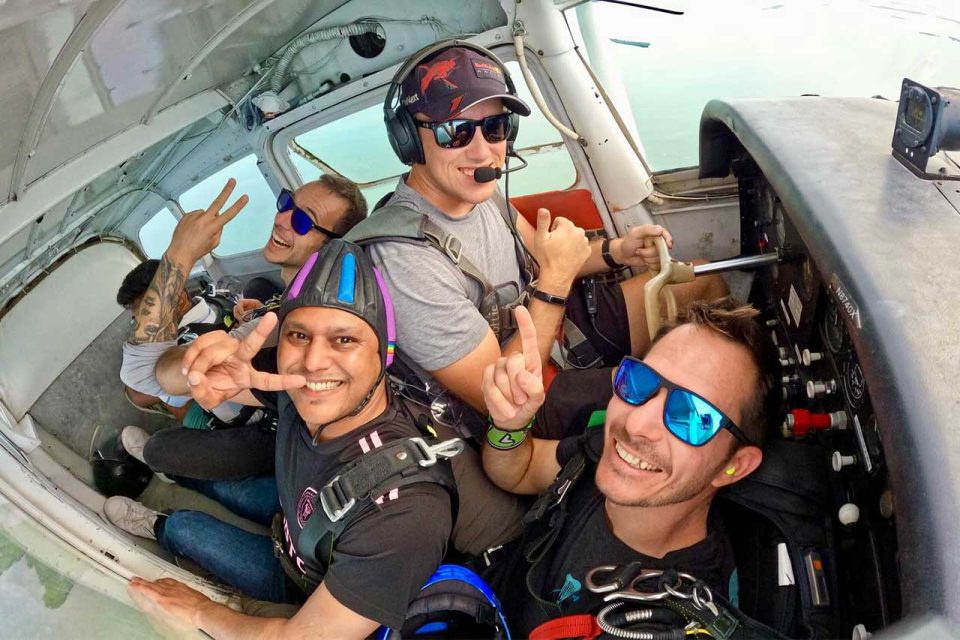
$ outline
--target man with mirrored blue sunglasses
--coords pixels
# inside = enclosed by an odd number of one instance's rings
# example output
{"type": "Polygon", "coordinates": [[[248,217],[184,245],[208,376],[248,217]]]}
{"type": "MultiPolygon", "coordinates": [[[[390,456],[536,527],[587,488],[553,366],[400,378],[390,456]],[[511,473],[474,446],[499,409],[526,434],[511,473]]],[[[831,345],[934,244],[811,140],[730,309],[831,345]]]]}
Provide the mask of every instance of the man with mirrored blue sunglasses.
{"type": "Polygon", "coordinates": [[[482,386],[491,421],[483,453],[485,471],[497,486],[522,495],[546,492],[557,476],[580,452],[595,463],[565,492],[566,516],[552,545],[533,569],[523,560],[505,583],[521,585],[515,592],[498,594],[507,606],[512,631],[522,635],[550,617],[595,611],[596,596],[583,588],[587,572],[594,567],[640,561],[649,569],[673,568],[695,576],[726,597],[736,593],[736,571],[730,543],[711,507],[716,492],[752,473],[761,463],[764,432],[778,410],[776,350],[756,320],[757,310],[727,300],[693,303],[679,322],[664,327],[642,360],[626,357],[615,371],[603,427],[588,429],[583,435],[550,441],[526,436],[544,396],[541,366],[536,354],[536,332],[525,309],[516,310],[523,347],[520,353],[499,360],[485,370],[482,386]]]}

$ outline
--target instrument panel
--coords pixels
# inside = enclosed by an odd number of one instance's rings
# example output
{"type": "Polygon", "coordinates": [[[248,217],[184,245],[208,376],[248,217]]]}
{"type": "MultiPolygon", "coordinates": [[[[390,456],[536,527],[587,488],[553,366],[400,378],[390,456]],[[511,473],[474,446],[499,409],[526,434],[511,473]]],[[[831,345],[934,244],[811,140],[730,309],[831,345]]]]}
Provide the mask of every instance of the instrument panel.
{"type": "MultiPolygon", "coordinates": [[[[783,419],[777,436],[815,446],[829,462],[831,501],[828,514],[834,542],[827,583],[833,596],[820,604],[831,608],[843,621],[844,630],[863,623],[867,629],[881,629],[900,617],[900,597],[895,560],[897,551],[892,494],[889,489],[879,428],[895,428],[876,414],[869,387],[852,336],[862,328],[859,308],[843,282],[835,274],[821,273],[791,220],[790,212],[756,167],[740,179],[742,255],[778,251],[782,257],[779,264],[757,272],[751,302],[758,307],[780,353],[783,419]]],[[[797,477],[794,482],[803,483],[805,478],[797,477]]]]}

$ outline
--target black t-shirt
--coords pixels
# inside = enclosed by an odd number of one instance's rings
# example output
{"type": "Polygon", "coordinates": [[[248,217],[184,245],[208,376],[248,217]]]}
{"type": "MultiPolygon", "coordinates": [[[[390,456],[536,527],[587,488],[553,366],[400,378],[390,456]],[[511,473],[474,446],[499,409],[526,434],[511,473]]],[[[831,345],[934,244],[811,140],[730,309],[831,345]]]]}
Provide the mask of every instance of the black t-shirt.
{"type": "MultiPolygon", "coordinates": [[[[596,613],[603,605],[603,594],[590,593],[585,584],[586,573],[600,565],[620,565],[642,560],[644,568],[655,569],[673,568],[691,574],[704,581],[709,587],[725,597],[736,593],[736,574],[733,552],[719,519],[711,514],[708,524],[708,537],[693,546],[671,552],[661,559],[645,556],[629,547],[614,535],[606,519],[603,494],[597,489],[594,479],[595,465],[590,465],[581,478],[566,495],[567,517],[553,546],[534,571],[531,582],[538,596],[555,606],[543,606],[525,588],[524,576],[513,576],[510,598],[504,600],[511,632],[524,638],[536,626],[554,617],[584,613],[596,613]]],[[[597,451],[602,449],[602,429],[593,429],[583,436],[566,438],[558,444],[557,459],[562,467],[571,459],[581,444],[577,441],[582,438],[597,451]]]]}
{"type": "MultiPolygon", "coordinates": [[[[393,628],[401,628],[409,605],[429,577],[441,563],[452,528],[450,496],[445,488],[433,483],[418,483],[389,491],[378,499],[379,509],[373,509],[354,519],[337,539],[328,571],[321,580],[337,601],[358,614],[393,628]]],[[[312,439],[288,394],[255,391],[254,395],[266,406],[275,406],[279,415],[276,450],[276,473],[279,496],[284,515],[284,551],[308,579],[319,575],[319,568],[310,565],[297,549],[303,525],[312,514],[317,490],[334,477],[345,464],[366,452],[402,438],[420,435],[414,425],[391,404],[383,414],[360,428],[332,440],[313,444],[312,439]]]]}

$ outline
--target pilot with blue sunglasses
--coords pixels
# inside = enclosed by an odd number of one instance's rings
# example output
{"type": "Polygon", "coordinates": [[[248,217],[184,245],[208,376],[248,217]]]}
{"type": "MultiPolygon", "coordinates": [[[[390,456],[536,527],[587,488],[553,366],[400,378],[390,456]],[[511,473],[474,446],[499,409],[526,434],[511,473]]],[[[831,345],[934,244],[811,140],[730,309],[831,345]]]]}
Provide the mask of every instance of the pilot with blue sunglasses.
{"type": "Polygon", "coordinates": [[[596,612],[603,598],[584,588],[587,572],[594,567],[641,561],[645,569],[675,569],[696,576],[717,593],[736,601],[737,579],[731,545],[710,506],[718,490],[751,474],[761,462],[765,427],[780,403],[776,390],[778,359],[769,337],[756,321],[757,310],[725,300],[693,303],[680,321],[663,328],[642,360],[626,356],[612,377],[613,395],[607,407],[604,424],[560,441],[526,437],[545,396],[535,328],[526,309],[516,309],[523,350],[485,368],[482,387],[491,422],[483,452],[484,468],[491,480],[503,489],[520,494],[543,494],[580,451],[595,462],[564,494],[566,516],[548,547],[532,565],[525,560],[513,564],[501,595],[513,633],[524,635],[546,620],[563,615],[596,612]]]}

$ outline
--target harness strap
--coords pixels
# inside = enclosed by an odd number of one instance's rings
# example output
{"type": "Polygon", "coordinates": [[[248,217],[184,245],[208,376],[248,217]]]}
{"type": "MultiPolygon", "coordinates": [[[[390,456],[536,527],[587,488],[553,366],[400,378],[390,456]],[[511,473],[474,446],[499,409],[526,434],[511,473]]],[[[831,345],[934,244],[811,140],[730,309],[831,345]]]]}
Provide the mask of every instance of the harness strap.
{"type": "Polygon", "coordinates": [[[325,574],[336,539],[352,521],[368,510],[376,507],[375,498],[387,490],[424,482],[439,484],[450,491],[455,513],[458,505],[456,489],[449,466],[435,467],[438,461],[450,458],[462,451],[464,444],[458,437],[441,443],[429,442],[418,436],[397,441],[366,453],[345,466],[344,470],[321,488],[315,501],[313,512],[302,528],[298,546],[304,559],[320,566],[325,574]]]}
{"type": "Polygon", "coordinates": [[[602,357],[589,341],[588,339],[576,324],[566,316],[564,316],[562,325],[563,329],[563,336],[567,346],[567,350],[576,358],[578,366],[585,367],[589,367],[598,364],[602,357]]]}
{"type": "Polygon", "coordinates": [[[599,636],[602,631],[591,614],[580,614],[561,617],[549,620],[532,630],[529,637],[530,640],[560,640],[572,638],[577,639],[591,640],[599,636]]]}

